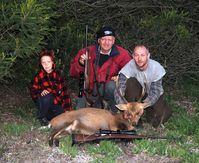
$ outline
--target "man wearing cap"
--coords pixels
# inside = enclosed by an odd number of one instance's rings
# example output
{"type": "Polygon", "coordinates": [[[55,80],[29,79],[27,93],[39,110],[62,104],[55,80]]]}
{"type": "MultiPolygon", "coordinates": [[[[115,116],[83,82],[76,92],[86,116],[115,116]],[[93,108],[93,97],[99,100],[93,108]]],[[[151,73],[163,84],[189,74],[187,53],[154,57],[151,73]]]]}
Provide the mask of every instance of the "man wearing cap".
{"type": "Polygon", "coordinates": [[[115,85],[114,77],[117,76],[122,67],[131,60],[131,56],[127,50],[115,44],[115,32],[113,28],[108,26],[103,26],[97,33],[97,44],[91,45],[85,48],[80,49],[78,53],[75,57],[70,64],[70,75],[73,77],[79,78],[81,73],[85,71],[85,60],[87,59],[86,54],[86,49],[88,53],[89,77],[89,89],[84,91],[88,91],[85,93],[89,94],[89,97],[78,98],[76,109],[86,107],[87,102],[91,100],[91,103],[89,102],[93,107],[103,108],[107,108],[114,112],[118,111],[115,105],[114,95],[115,85]]]}

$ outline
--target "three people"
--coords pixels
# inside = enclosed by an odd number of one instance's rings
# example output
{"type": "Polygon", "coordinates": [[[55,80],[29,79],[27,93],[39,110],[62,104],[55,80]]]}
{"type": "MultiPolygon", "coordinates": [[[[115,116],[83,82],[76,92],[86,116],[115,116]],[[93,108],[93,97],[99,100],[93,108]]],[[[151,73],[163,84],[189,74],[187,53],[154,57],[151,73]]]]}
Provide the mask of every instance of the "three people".
{"type": "Polygon", "coordinates": [[[50,120],[56,116],[66,111],[68,111],[72,110],[70,97],[69,96],[67,90],[66,82],[60,71],[56,68],[55,61],[54,53],[53,51],[43,50],[39,55],[39,64],[40,68],[36,75],[35,76],[31,86],[30,89],[31,96],[34,101],[35,102],[38,109],[37,116],[42,126],[43,125],[47,125],[49,120],[50,120]]]}
{"type": "Polygon", "coordinates": [[[146,116],[147,122],[152,123],[153,127],[157,127],[167,121],[171,115],[171,110],[169,106],[165,103],[164,98],[164,91],[162,85],[162,79],[165,74],[165,70],[157,61],[150,59],[150,54],[148,49],[143,45],[138,45],[134,48],[133,59],[124,66],[119,73],[118,83],[118,87],[115,91],[115,98],[117,103],[124,103],[122,97],[124,97],[128,102],[132,102],[136,101],[143,96],[142,101],[143,108],[147,107],[143,113],[146,112],[146,116]],[[144,90],[144,94],[142,95],[143,90],[144,90]]]}
{"type": "Polygon", "coordinates": [[[81,73],[84,72],[85,66],[85,60],[88,59],[87,62],[89,65],[89,85],[88,90],[85,90],[88,95],[82,97],[78,99],[77,104],[77,108],[82,108],[87,106],[86,104],[91,101],[93,107],[105,108],[108,107],[108,109],[116,113],[119,110],[115,106],[114,94],[115,86],[114,76],[116,76],[123,66],[131,60],[131,57],[128,51],[121,47],[115,44],[115,32],[113,28],[108,26],[103,26],[97,33],[97,44],[88,46],[87,48],[83,48],[79,50],[79,51],[75,57],[71,62],[70,67],[70,74],[72,77],[79,78],[81,73]],[[89,57],[85,56],[87,51],[89,57]]]}
{"type": "MultiPolygon", "coordinates": [[[[148,49],[143,45],[137,45],[134,50],[133,59],[132,58],[127,50],[115,44],[115,32],[113,28],[108,26],[104,26],[97,33],[97,43],[81,49],[79,51],[70,64],[70,77],[81,78],[85,70],[85,62],[89,67],[89,72],[87,77],[89,82],[87,89],[83,89],[84,93],[83,97],[79,97],[77,103],[76,109],[87,107],[87,106],[110,109],[113,112],[118,112],[118,109],[114,105],[118,103],[124,103],[124,100],[120,97],[122,96],[129,102],[137,101],[142,96],[142,101],[143,108],[147,108],[143,112],[146,116],[147,121],[155,127],[157,127],[167,121],[171,115],[171,108],[165,103],[164,96],[164,91],[162,85],[162,80],[165,74],[165,70],[157,61],[150,59],[150,54],[148,49]],[[116,88],[116,78],[118,83],[116,88]],[[144,91],[144,95],[141,95],[144,91]]],[[[38,118],[42,124],[46,124],[51,119],[67,110],[71,110],[71,102],[67,90],[64,79],[59,70],[56,69],[54,55],[52,51],[50,52],[46,50],[39,54],[39,60],[41,68],[35,77],[33,85],[31,87],[31,95],[34,101],[36,102],[38,110],[38,118]]]]}

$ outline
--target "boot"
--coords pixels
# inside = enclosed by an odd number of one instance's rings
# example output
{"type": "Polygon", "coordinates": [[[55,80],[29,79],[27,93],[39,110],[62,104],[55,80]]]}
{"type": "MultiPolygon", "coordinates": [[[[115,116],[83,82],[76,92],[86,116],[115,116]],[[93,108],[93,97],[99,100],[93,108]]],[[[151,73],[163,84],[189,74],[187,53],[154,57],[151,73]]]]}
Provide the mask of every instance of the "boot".
{"type": "Polygon", "coordinates": [[[39,119],[41,126],[47,126],[49,123],[48,119],[46,117],[42,117],[44,118],[39,119]]]}

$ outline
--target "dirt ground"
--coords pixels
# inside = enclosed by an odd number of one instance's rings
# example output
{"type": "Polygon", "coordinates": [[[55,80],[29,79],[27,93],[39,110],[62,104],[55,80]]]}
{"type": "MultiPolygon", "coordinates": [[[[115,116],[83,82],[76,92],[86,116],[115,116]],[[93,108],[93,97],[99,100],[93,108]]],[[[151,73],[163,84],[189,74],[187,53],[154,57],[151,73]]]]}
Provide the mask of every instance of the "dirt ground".
{"type": "MultiPolygon", "coordinates": [[[[48,135],[37,128],[32,127],[30,132],[23,134],[20,136],[13,136],[8,138],[0,134],[1,138],[0,139],[0,162],[5,163],[48,163],[86,163],[95,160],[95,156],[89,155],[84,148],[86,146],[82,145],[78,146],[79,148],[79,153],[76,157],[72,157],[65,154],[57,147],[52,148],[48,146],[47,137],[48,135]]],[[[2,117],[0,121],[0,127],[2,123],[10,121],[14,122],[19,120],[13,116],[12,111],[8,111],[22,105],[23,105],[30,101],[30,98],[28,94],[24,93],[25,91],[18,93],[8,87],[0,88],[0,116],[2,117]]],[[[181,161],[173,159],[163,156],[159,156],[157,155],[152,157],[143,152],[138,154],[132,154],[131,152],[135,145],[132,143],[128,143],[126,144],[118,142],[119,147],[123,152],[122,156],[119,157],[116,162],[119,163],[130,163],[134,162],[139,163],[177,163],[181,161]]],[[[92,144],[97,146],[99,144],[95,143],[97,144],[92,144]]]]}

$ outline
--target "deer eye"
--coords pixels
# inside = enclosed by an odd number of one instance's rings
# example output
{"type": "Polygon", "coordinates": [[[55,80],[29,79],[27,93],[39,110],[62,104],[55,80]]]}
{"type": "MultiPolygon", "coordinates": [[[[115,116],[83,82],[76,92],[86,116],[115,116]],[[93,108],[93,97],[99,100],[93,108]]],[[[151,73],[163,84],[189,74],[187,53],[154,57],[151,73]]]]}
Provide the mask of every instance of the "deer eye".
{"type": "Polygon", "coordinates": [[[137,112],[136,115],[139,115],[139,112],[137,112]]]}

